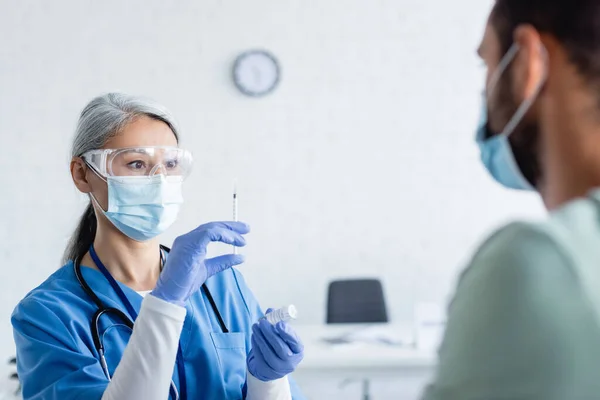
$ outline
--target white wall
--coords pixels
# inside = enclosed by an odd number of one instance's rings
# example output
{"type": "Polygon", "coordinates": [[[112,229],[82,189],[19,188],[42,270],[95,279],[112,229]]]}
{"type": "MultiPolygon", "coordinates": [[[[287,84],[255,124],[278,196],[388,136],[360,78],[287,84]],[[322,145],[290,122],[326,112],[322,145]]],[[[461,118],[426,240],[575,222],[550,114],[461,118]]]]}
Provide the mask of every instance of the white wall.
{"type": "Polygon", "coordinates": [[[230,190],[235,176],[241,189],[240,216],[253,226],[244,274],[263,305],[297,304],[304,322],[323,322],[327,281],[346,276],[378,276],[384,279],[393,320],[408,322],[415,299],[443,301],[453,288],[454,280],[477,241],[506,219],[543,215],[537,196],[511,193],[493,184],[480,165],[473,137],[478,115],[484,70],[474,53],[492,1],[468,0],[322,0],[318,2],[294,0],[177,0],[84,1],[0,0],[0,186],[0,363],[13,352],[9,315],[20,298],[59,266],[59,259],[85,201],[73,188],[68,171],[69,145],[79,111],[93,96],[113,89],[152,96],[174,110],[184,133],[184,145],[195,153],[196,168],[186,187],[187,204],[178,223],[165,238],[165,243],[201,222],[231,217],[230,190]],[[281,86],[271,97],[255,100],[238,95],[230,80],[230,66],[237,53],[252,47],[266,47],[280,59],[284,71],[281,86]]]}

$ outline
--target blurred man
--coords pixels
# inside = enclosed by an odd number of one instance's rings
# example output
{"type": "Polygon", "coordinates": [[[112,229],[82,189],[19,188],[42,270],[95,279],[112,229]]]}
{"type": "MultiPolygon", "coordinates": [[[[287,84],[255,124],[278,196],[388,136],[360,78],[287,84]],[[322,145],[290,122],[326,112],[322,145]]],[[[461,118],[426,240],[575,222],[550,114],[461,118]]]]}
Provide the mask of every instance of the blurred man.
{"type": "Polygon", "coordinates": [[[575,400],[600,399],[600,0],[497,0],[492,11],[478,53],[488,67],[482,119],[477,136],[485,166],[496,180],[510,188],[538,190],[550,212],[548,220],[542,223],[513,223],[498,231],[480,248],[463,274],[450,307],[446,334],[440,350],[437,375],[423,397],[428,400],[512,399],[575,400]]]}

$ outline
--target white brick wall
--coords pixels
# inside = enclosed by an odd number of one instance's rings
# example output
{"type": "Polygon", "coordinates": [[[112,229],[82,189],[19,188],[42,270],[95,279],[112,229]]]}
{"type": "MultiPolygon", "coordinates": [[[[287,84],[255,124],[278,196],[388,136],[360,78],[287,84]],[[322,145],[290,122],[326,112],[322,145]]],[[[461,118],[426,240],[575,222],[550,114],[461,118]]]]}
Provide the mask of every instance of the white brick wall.
{"type": "Polygon", "coordinates": [[[329,279],[345,276],[378,276],[384,279],[393,320],[409,321],[414,299],[443,301],[451,290],[457,272],[482,236],[505,219],[543,214],[536,196],[510,193],[493,184],[480,166],[472,135],[477,121],[484,69],[474,55],[491,1],[469,0],[304,0],[177,0],[84,1],[0,0],[0,195],[0,363],[14,351],[9,319],[14,304],[29,290],[59,266],[59,258],[85,200],[74,189],[68,171],[69,144],[79,111],[92,96],[113,89],[152,96],[173,109],[182,127],[185,146],[194,152],[198,164],[186,187],[187,204],[178,223],[165,238],[165,243],[201,222],[231,217],[230,192],[234,176],[240,180],[240,217],[253,225],[244,273],[262,304],[269,307],[295,302],[305,323],[323,321],[326,285],[329,279]],[[270,48],[284,67],[282,84],[272,96],[257,101],[238,95],[230,81],[230,64],[238,53],[254,46],[270,48]]]}

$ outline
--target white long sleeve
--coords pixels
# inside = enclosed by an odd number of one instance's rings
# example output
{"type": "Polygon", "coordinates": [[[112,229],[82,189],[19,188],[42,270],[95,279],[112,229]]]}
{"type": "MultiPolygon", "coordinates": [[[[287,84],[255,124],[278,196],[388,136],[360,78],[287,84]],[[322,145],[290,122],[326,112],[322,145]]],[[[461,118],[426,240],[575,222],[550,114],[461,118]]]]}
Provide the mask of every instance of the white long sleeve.
{"type": "MultiPolygon", "coordinates": [[[[169,391],[178,348],[179,340],[186,313],[186,309],[144,293],[139,293],[145,296],[129,342],[111,380],[102,396],[102,400],[165,400],[169,398],[169,391]]],[[[268,382],[261,381],[247,373],[247,393],[246,400],[292,400],[288,377],[268,382]]]]}
{"type": "Polygon", "coordinates": [[[247,393],[246,400],[292,400],[291,390],[287,376],[277,380],[266,382],[260,380],[248,373],[247,376],[247,393]]]}
{"type": "Polygon", "coordinates": [[[179,340],[186,314],[186,309],[159,299],[149,294],[144,299],[129,342],[109,384],[103,395],[101,400],[168,400],[170,387],[178,349],[179,340]]]}

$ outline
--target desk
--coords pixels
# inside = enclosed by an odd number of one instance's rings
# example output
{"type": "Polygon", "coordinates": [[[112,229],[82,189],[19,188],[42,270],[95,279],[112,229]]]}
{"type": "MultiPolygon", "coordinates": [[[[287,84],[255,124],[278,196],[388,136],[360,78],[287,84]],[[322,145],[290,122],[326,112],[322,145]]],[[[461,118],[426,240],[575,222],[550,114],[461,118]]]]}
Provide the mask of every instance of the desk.
{"type": "MultiPolygon", "coordinates": [[[[360,384],[349,385],[346,389],[339,388],[344,381],[369,379],[371,381],[373,400],[396,399],[407,400],[416,399],[433,376],[437,359],[435,351],[418,350],[412,347],[395,346],[374,343],[328,344],[322,338],[337,337],[343,334],[361,329],[364,325],[334,325],[298,325],[294,327],[305,344],[305,358],[293,375],[309,399],[360,399],[360,384]]],[[[411,331],[407,326],[384,324],[383,329],[402,334],[411,331]]]]}

